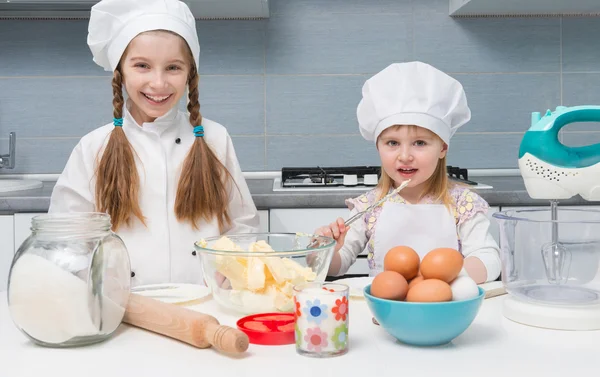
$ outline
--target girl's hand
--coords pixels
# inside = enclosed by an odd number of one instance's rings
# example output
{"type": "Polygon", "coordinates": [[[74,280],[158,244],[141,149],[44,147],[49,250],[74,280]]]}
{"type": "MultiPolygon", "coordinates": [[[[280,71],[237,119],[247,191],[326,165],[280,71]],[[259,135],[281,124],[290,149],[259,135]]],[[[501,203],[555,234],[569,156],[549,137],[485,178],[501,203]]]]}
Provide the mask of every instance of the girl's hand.
{"type": "Polygon", "coordinates": [[[326,226],[319,228],[315,231],[315,234],[333,238],[336,242],[335,252],[340,250],[344,244],[346,233],[348,229],[345,225],[343,218],[338,218],[337,220],[326,226]]]}
{"type": "MultiPolygon", "coordinates": [[[[228,289],[230,288],[228,279],[223,275],[217,271],[215,273],[215,280],[216,286],[222,289],[228,289]]],[[[208,284],[205,277],[204,278],[204,283],[207,287],[209,285],[208,284]]]]}

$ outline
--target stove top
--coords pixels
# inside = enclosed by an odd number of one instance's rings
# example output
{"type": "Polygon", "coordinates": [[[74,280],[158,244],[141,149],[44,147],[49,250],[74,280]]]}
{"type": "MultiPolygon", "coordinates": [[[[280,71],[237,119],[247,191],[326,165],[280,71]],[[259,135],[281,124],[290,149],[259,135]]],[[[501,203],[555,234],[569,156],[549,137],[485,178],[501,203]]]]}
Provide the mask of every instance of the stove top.
{"type": "MultiPolygon", "coordinates": [[[[284,167],[281,171],[281,178],[275,178],[273,191],[328,191],[332,190],[353,191],[366,191],[376,186],[381,174],[381,168],[377,166],[351,166],[347,167],[284,167]]],[[[476,182],[469,179],[467,169],[451,166],[447,166],[448,174],[450,179],[470,185],[475,189],[489,189],[493,187],[476,182]]]]}

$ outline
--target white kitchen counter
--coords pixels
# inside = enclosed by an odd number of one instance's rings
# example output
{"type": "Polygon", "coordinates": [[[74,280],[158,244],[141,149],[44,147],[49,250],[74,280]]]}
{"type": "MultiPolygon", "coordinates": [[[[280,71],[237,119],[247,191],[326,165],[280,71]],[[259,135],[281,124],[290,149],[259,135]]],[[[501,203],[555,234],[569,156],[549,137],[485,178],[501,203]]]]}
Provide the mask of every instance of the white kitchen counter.
{"type": "MultiPolygon", "coordinates": [[[[314,359],[297,355],[294,346],[259,346],[251,344],[247,353],[240,357],[232,357],[221,354],[212,349],[199,349],[174,340],[123,324],[113,338],[103,343],[87,347],[64,349],[52,349],[36,346],[15,328],[8,313],[5,292],[0,292],[0,377],[40,376],[83,377],[93,376],[138,377],[168,376],[181,377],[224,376],[317,376],[330,371],[334,376],[450,377],[455,376],[509,377],[518,376],[570,376],[597,375],[600,355],[600,331],[584,332],[551,331],[519,325],[502,317],[501,310],[505,296],[486,299],[476,319],[469,329],[449,345],[430,348],[413,347],[398,343],[380,327],[372,324],[369,309],[364,301],[352,299],[350,304],[349,351],[346,355],[327,359],[314,359]]],[[[238,316],[224,314],[212,299],[191,308],[214,315],[224,324],[234,326],[238,316]]]]}

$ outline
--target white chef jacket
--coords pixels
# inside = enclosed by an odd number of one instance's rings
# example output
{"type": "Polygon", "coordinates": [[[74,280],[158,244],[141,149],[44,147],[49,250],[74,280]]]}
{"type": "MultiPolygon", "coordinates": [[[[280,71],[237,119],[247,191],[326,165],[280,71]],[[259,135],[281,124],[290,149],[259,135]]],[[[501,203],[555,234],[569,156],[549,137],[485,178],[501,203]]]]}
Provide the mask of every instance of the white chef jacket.
{"type": "MultiPolygon", "coordinates": [[[[471,217],[457,226],[457,235],[459,236],[461,244],[461,252],[465,258],[471,256],[479,258],[484,265],[487,271],[487,277],[486,282],[494,281],[500,276],[501,268],[500,254],[498,244],[490,233],[490,228],[491,222],[485,213],[477,212],[471,217]]],[[[341,259],[340,271],[335,276],[340,276],[346,273],[355,262],[359,254],[368,250],[367,246],[370,239],[368,236],[366,223],[362,218],[352,223],[347,232],[343,246],[339,251],[341,259]]],[[[360,212],[361,208],[353,207],[348,217],[351,217],[360,212]]]]}
{"type": "MultiPolygon", "coordinates": [[[[136,217],[130,227],[122,226],[116,232],[124,241],[130,257],[132,272],[132,286],[169,282],[202,284],[203,277],[199,254],[194,256],[194,243],[202,238],[220,235],[217,219],[207,223],[203,219],[199,223],[199,230],[194,230],[191,224],[179,222],[175,215],[174,208],[181,167],[195,139],[188,114],[175,108],[153,122],[138,125],[128,110],[124,108],[123,129],[134,150],[134,155],[140,180],[140,206],[147,223],[146,228],[136,217]]],[[[95,181],[94,173],[98,152],[103,150],[114,127],[112,123],[95,130],[84,136],[74,149],[52,193],[49,212],[91,212],[96,210],[94,205],[95,181]]],[[[204,139],[231,174],[237,186],[233,185],[229,192],[229,208],[232,222],[223,234],[258,232],[259,226],[258,213],[241,170],[230,136],[222,125],[204,118],[202,124],[204,128],[204,139]]]]}

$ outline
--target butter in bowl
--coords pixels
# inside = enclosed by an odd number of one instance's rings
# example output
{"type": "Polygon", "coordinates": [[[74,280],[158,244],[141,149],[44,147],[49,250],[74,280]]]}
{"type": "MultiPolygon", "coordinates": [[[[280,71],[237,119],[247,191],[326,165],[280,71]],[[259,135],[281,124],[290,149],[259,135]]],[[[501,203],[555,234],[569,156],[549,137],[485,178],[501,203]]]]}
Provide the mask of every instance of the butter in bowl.
{"type": "Polygon", "coordinates": [[[294,312],[293,286],[309,282],[324,282],[334,250],[335,242],[332,238],[321,236],[290,233],[249,233],[247,234],[235,234],[204,239],[197,242],[194,247],[200,257],[206,282],[212,293],[213,298],[222,306],[244,314],[254,314],[272,312],[294,312]]]}

